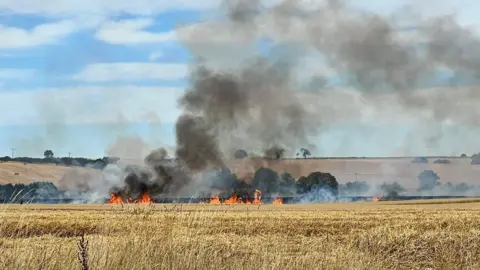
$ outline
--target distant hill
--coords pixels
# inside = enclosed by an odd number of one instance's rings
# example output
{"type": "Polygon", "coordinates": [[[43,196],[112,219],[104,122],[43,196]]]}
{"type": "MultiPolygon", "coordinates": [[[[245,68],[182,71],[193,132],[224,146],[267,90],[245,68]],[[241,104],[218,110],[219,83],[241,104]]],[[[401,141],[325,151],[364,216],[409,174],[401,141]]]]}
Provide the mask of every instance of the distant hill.
{"type": "MultiPolygon", "coordinates": [[[[227,161],[227,166],[241,178],[252,178],[255,171],[261,167],[268,167],[280,173],[286,171],[296,178],[307,175],[315,171],[328,172],[335,176],[339,184],[357,180],[378,183],[397,181],[407,188],[415,188],[418,184],[417,175],[424,170],[434,170],[440,177],[440,182],[458,184],[463,182],[469,184],[478,184],[478,177],[480,173],[480,166],[471,164],[471,158],[467,157],[462,158],[456,157],[437,157],[427,157],[429,162],[417,164],[411,161],[416,157],[378,158],[313,158],[283,159],[279,160],[258,158],[249,158],[227,161]],[[449,159],[451,164],[434,164],[437,159],[449,159]]],[[[85,159],[81,162],[73,162],[66,166],[65,158],[56,160],[44,159],[16,158],[15,161],[0,159],[0,184],[17,183],[28,184],[37,181],[46,181],[54,183],[59,189],[66,183],[84,183],[90,181],[94,181],[100,177],[101,169],[109,162],[108,158],[98,159],[85,159]]],[[[123,160],[127,163],[142,165],[143,160],[123,160]]]]}

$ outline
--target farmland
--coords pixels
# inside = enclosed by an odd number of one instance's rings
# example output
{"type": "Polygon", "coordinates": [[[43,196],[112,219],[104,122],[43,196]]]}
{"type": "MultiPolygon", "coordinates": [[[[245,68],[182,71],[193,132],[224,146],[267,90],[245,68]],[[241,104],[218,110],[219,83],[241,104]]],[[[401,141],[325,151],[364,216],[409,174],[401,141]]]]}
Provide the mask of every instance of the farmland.
{"type": "MultiPolygon", "coordinates": [[[[412,164],[412,158],[372,158],[360,159],[336,158],[334,159],[292,159],[278,160],[256,159],[233,160],[227,161],[227,166],[241,178],[251,178],[256,170],[261,167],[270,168],[280,173],[285,171],[290,173],[297,179],[314,171],[328,172],[335,176],[339,183],[345,183],[349,181],[365,181],[378,184],[384,182],[397,181],[407,188],[416,188],[418,184],[417,175],[424,170],[434,170],[439,176],[441,182],[476,184],[478,175],[480,171],[480,165],[470,165],[470,158],[448,158],[452,164],[436,164],[432,162],[438,158],[429,158],[429,164],[412,164]]],[[[27,184],[36,181],[49,181],[60,187],[67,186],[71,183],[94,181],[101,175],[99,170],[50,164],[27,164],[16,162],[5,162],[0,164],[0,185],[9,183],[16,184],[20,183],[27,184]]],[[[143,160],[130,161],[135,164],[143,164],[143,160]]]]}
{"type": "Polygon", "coordinates": [[[345,203],[289,205],[113,205],[2,205],[0,212],[0,268],[5,269],[82,269],[77,253],[90,269],[232,269],[236,268],[249,269],[424,269],[478,268],[480,264],[480,200],[469,200],[345,203]],[[88,250],[77,245],[83,233],[88,244],[88,250]]]}

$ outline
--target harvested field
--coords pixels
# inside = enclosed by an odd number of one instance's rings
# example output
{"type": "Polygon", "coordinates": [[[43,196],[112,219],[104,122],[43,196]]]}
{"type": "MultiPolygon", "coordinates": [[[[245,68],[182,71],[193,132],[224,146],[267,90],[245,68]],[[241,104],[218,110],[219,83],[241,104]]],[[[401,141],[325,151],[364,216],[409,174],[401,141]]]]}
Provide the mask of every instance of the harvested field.
{"type": "Polygon", "coordinates": [[[480,265],[480,201],[469,199],[459,200],[442,200],[395,202],[342,203],[297,205],[150,205],[3,205],[0,209],[0,269],[82,269],[77,255],[77,243],[84,232],[88,245],[86,265],[91,269],[325,269],[478,269],[480,265]]]}
{"type": "MultiPolygon", "coordinates": [[[[451,161],[451,164],[433,164],[439,158],[429,158],[429,164],[411,164],[412,158],[363,158],[350,159],[337,158],[335,159],[292,159],[278,160],[256,159],[233,160],[227,161],[227,166],[241,178],[252,178],[256,170],[262,167],[270,168],[280,173],[289,171],[297,180],[300,176],[305,176],[315,171],[328,172],[335,176],[339,184],[357,180],[377,184],[396,181],[409,189],[416,189],[418,185],[417,175],[424,170],[434,170],[439,176],[442,183],[450,182],[454,184],[465,183],[472,185],[477,185],[477,177],[480,172],[480,165],[470,165],[471,158],[445,158],[451,161]]],[[[0,163],[0,184],[10,183],[14,184],[21,183],[27,184],[37,181],[49,181],[60,187],[67,186],[71,183],[83,183],[94,181],[100,177],[100,170],[49,164],[27,164],[15,162],[0,163]]],[[[142,160],[129,160],[129,163],[140,165],[144,164],[142,160]]]]}
{"type": "Polygon", "coordinates": [[[16,162],[2,162],[0,165],[0,184],[29,184],[38,181],[45,181],[54,183],[55,185],[62,186],[62,180],[71,181],[72,178],[79,181],[87,181],[100,175],[100,171],[93,169],[78,167],[71,167],[62,165],[48,164],[36,164],[16,162]]]}

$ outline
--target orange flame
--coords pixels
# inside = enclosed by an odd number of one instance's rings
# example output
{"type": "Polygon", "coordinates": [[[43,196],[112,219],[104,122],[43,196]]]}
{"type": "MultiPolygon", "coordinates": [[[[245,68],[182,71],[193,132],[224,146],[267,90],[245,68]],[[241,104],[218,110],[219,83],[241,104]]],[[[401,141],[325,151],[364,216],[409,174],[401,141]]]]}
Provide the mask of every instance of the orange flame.
{"type": "Polygon", "coordinates": [[[376,196],[372,199],[372,202],[378,202],[380,199],[380,197],[376,196]]]}
{"type": "Polygon", "coordinates": [[[215,198],[210,199],[210,204],[221,204],[221,202],[219,197],[218,195],[214,197],[215,198]]]}
{"type": "Polygon", "coordinates": [[[123,204],[123,198],[120,196],[116,196],[116,194],[112,193],[110,194],[111,198],[107,203],[110,204],[123,204]]]}
{"type": "Polygon", "coordinates": [[[279,193],[276,194],[276,199],[271,203],[273,204],[283,204],[283,198],[281,198],[279,193]]]}
{"type": "Polygon", "coordinates": [[[261,201],[262,195],[262,191],[258,190],[255,190],[254,197],[253,205],[254,204],[260,204],[263,202],[261,201]]]}
{"type": "Polygon", "coordinates": [[[236,194],[233,194],[229,199],[225,200],[224,204],[243,204],[243,201],[242,200],[238,198],[236,194]]]}
{"type": "Polygon", "coordinates": [[[247,194],[246,197],[246,204],[249,205],[253,203],[249,200],[248,195],[247,194]]]}
{"type": "Polygon", "coordinates": [[[229,205],[240,204],[261,204],[262,202],[262,193],[260,190],[256,190],[254,194],[254,198],[253,202],[249,200],[248,196],[246,196],[246,200],[245,203],[235,194],[234,194],[229,198],[227,199],[222,203],[218,195],[213,198],[210,199],[209,204],[225,204],[229,205]]]}
{"type": "Polygon", "coordinates": [[[143,193],[138,200],[135,201],[135,203],[144,204],[151,204],[155,202],[151,199],[151,198],[148,193],[143,193]]]}
{"type": "MultiPolygon", "coordinates": [[[[144,204],[148,204],[155,203],[147,193],[143,193],[138,200],[132,200],[132,198],[131,197],[127,197],[126,203],[144,204]]],[[[108,204],[123,204],[123,199],[121,195],[117,195],[113,193],[110,194],[111,198],[107,203],[108,204]]]]}

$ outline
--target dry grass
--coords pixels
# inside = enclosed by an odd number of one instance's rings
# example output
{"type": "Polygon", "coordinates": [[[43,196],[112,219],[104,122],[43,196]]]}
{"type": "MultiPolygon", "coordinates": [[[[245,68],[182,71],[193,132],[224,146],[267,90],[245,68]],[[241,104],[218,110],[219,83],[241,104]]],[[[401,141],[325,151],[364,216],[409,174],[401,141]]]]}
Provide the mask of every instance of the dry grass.
{"type": "Polygon", "coordinates": [[[0,269],[83,269],[148,269],[395,269],[478,269],[480,265],[480,202],[457,201],[448,204],[438,200],[435,204],[396,204],[388,202],[370,203],[299,205],[226,206],[204,205],[107,206],[103,205],[4,205],[0,210],[0,269]],[[88,245],[82,252],[80,239],[83,234],[88,245]],[[81,258],[88,259],[80,264],[81,258]]]}

